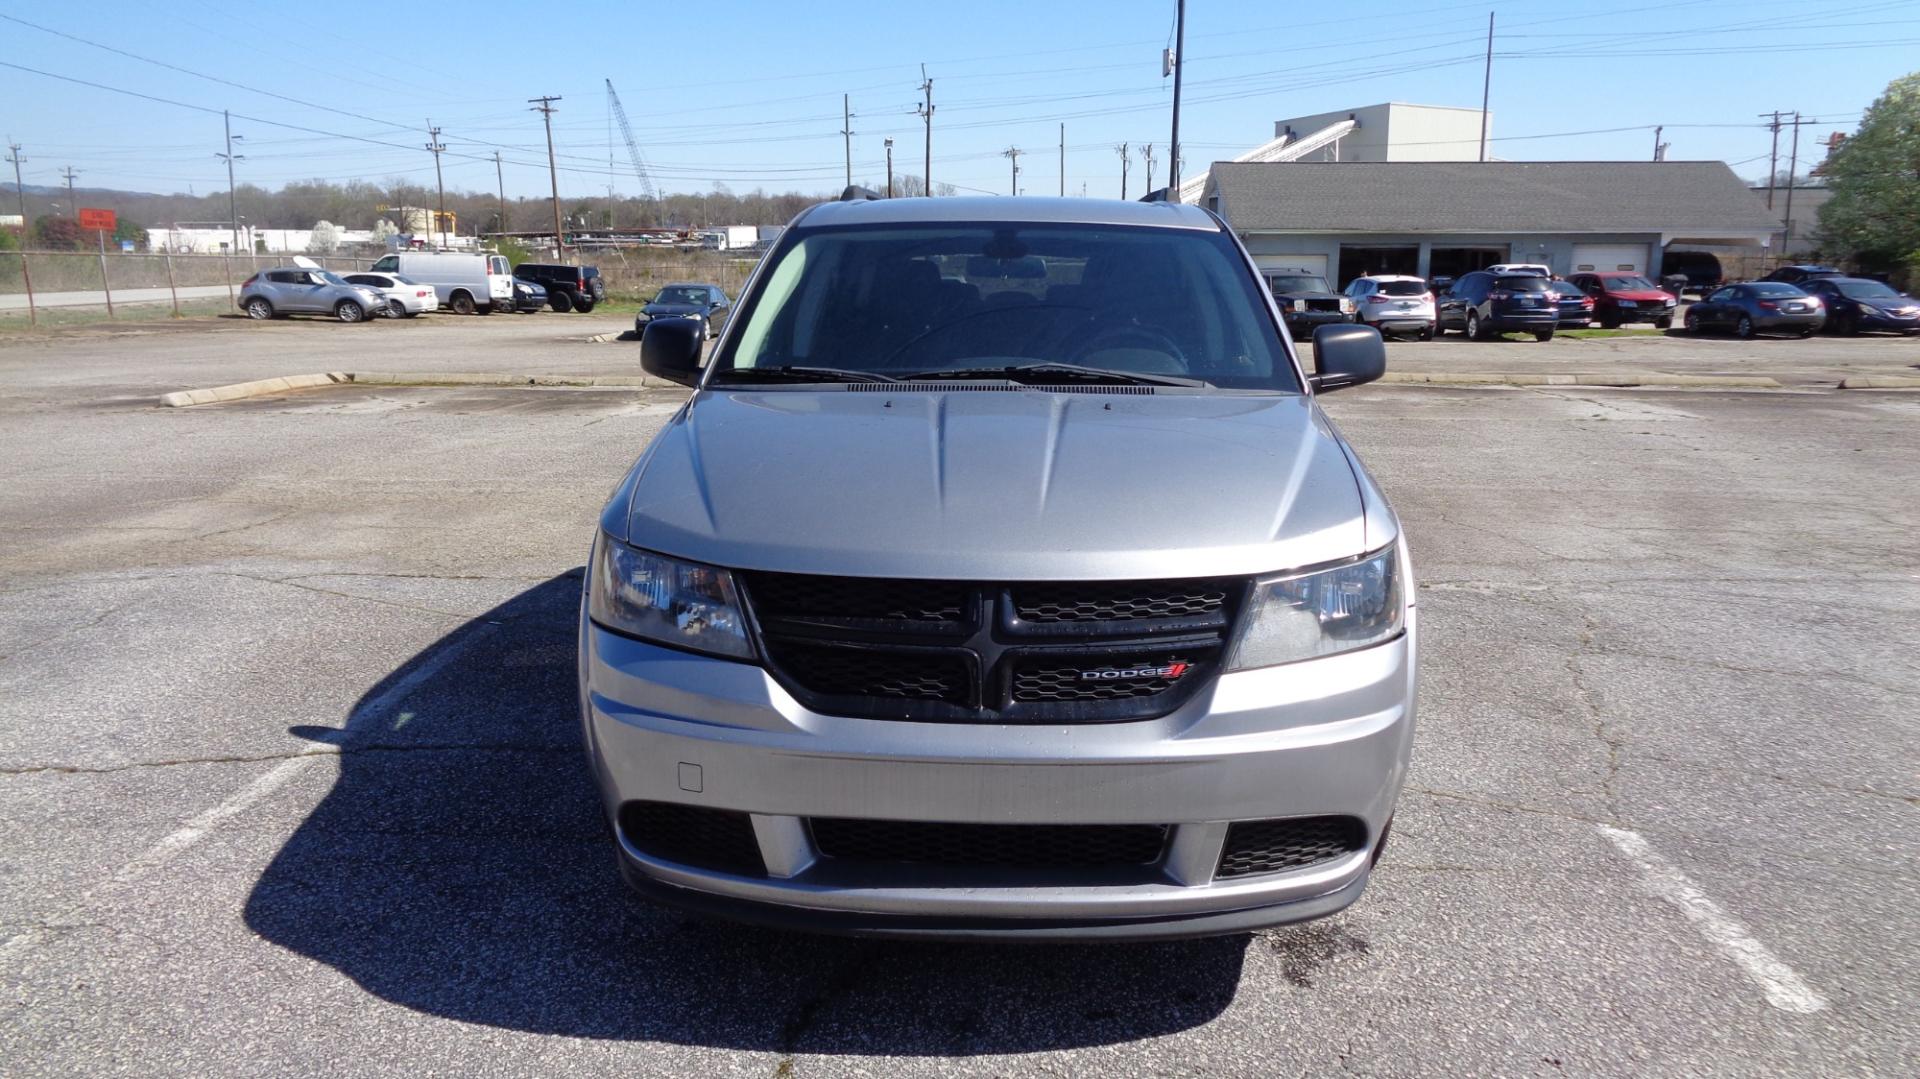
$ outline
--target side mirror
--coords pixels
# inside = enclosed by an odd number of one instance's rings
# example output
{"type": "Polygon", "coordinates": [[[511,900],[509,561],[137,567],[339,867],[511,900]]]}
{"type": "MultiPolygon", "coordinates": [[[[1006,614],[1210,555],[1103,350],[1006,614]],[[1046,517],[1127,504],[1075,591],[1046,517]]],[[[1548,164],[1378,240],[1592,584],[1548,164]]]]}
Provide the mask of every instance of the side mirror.
{"type": "Polygon", "coordinates": [[[690,388],[698,383],[700,375],[699,368],[704,341],[702,320],[682,318],[655,319],[646,326],[641,343],[641,364],[644,372],[690,388]]]}
{"type": "Polygon", "coordinates": [[[1315,329],[1313,339],[1316,373],[1309,377],[1312,385],[1317,392],[1326,392],[1379,380],[1386,372],[1386,352],[1381,332],[1374,327],[1355,324],[1328,324],[1315,329]]]}

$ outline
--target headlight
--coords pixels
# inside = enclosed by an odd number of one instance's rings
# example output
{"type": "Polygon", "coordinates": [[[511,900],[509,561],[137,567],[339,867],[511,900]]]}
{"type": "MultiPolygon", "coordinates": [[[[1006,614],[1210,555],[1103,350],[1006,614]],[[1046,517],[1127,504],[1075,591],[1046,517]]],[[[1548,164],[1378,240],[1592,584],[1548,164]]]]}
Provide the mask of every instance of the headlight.
{"type": "Polygon", "coordinates": [[[1344,313],[1351,313],[1356,309],[1353,299],[1343,297],[1340,301],[1340,310],[1344,313]]]}
{"type": "Polygon", "coordinates": [[[1391,547],[1360,561],[1317,572],[1265,578],[1256,582],[1252,606],[1226,666],[1231,670],[1261,667],[1332,655],[1381,643],[1400,633],[1404,624],[1403,590],[1395,547],[1391,547]]]}
{"type": "Polygon", "coordinates": [[[666,645],[735,658],[752,658],[738,595],[730,573],[722,569],[684,562],[637,550],[603,535],[598,542],[590,583],[589,613],[594,622],[616,631],[666,645]]]}

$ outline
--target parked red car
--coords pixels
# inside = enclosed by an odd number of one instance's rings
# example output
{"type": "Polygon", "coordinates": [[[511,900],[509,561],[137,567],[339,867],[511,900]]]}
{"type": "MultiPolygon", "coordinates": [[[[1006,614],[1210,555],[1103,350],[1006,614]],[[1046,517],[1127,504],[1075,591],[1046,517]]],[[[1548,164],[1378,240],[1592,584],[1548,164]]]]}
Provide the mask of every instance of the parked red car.
{"type": "Polygon", "coordinates": [[[1568,279],[1594,300],[1593,317],[1602,327],[1612,329],[1629,322],[1652,322],[1659,330],[1671,327],[1677,303],[1676,298],[1637,272],[1616,271],[1600,273],[1582,273],[1571,275],[1568,279]]]}

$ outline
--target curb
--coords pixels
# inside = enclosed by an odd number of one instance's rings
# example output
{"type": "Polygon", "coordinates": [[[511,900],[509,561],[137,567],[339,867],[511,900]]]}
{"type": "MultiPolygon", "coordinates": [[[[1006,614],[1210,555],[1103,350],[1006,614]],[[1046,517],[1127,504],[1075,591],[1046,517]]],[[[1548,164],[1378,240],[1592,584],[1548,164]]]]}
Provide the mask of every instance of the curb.
{"type": "Polygon", "coordinates": [[[1920,377],[1886,376],[1859,376],[1842,379],[1839,384],[1840,389],[1920,389],[1920,377]]]}
{"type": "MultiPolygon", "coordinates": [[[[1758,376],[1694,375],[1658,373],[1627,374],[1570,373],[1566,374],[1496,373],[1457,373],[1387,372],[1380,381],[1403,384],[1628,387],[1653,386],[1707,388],[1780,389],[1783,385],[1772,377],[1758,376]]],[[[1920,388],[1920,379],[1914,379],[1913,384],[1920,388]]]]}
{"type": "Polygon", "coordinates": [[[351,384],[410,386],[516,386],[629,388],[634,389],[683,388],[653,376],[574,376],[476,373],[398,372],[328,372],[271,378],[208,388],[172,392],[160,395],[159,406],[174,408],[223,402],[280,394],[292,390],[351,384]]]}

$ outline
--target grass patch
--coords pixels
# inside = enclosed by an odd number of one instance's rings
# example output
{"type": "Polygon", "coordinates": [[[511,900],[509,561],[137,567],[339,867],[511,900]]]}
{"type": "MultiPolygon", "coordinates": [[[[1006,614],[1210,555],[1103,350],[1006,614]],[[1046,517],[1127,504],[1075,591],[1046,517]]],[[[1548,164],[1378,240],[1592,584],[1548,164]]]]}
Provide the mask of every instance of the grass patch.
{"type": "MultiPolygon", "coordinates": [[[[37,312],[37,326],[25,309],[0,311],[0,332],[59,329],[67,327],[114,324],[173,323],[171,303],[118,304],[111,319],[104,305],[40,308],[37,312]]],[[[181,321],[210,319],[220,315],[231,313],[232,309],[225,298],[184,300],[180,302],[181,321]]]]}

